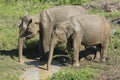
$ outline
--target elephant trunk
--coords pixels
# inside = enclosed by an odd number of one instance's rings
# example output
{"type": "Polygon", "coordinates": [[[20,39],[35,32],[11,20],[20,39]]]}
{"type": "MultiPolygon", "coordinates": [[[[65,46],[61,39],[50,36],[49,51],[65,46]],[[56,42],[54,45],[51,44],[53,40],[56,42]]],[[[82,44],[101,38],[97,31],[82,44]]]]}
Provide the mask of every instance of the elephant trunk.
{"type": "Polygon", "coordinates": [[[52,38],[50,44],[49,51],[50,49],[49,53],[47,66],[47,70],[51,69],[50,68],[51,62],[52,62],[52,58],[54,50],[55,45],[57,44],[57,40],[54,38],[52,38]]]}
{"type": "Polygon", "coordinates": [[[23,63],[22,57],[23,47],[23,43],[24,39],[19,37],[18,42],[18,51],[19,55],[18,60],[20,63],[23,63]]]}

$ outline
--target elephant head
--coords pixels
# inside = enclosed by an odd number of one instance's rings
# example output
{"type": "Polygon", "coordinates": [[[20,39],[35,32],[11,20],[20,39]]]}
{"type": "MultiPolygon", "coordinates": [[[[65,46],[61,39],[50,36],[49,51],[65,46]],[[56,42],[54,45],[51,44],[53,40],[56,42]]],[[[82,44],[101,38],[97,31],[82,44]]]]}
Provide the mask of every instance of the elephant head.
{"type": "Polygon", "coordinates": [[[56,25],[55,26],[52,33],[51,38],[50,44],[50,48],[49,51],[50,49],[49,54],[47,68],[49,70],[52,60],[53,53],[54,51],[54,47],[59,43],[63,43],[63,42],[67,43],[67,39],[70,38],[70,37],[73,33],[72,23],[71,25],[70,21],[66,22],[65,23],[63,22],[62,22],[56,25]]]}
{"type": "Polygon", "coordinates": [[[28,39],[33,38],[35,35],[39,30],[39,23],[38,25],[39,19],[39,15],[38,14],[34,16],[31,16],[27,15],[23,17],[19,26],[19,35],[18,42],[18,46],[19,60],[18,58],[19,62],[23,63],[22,57],[23,45],[24,41],[28,39]]]}

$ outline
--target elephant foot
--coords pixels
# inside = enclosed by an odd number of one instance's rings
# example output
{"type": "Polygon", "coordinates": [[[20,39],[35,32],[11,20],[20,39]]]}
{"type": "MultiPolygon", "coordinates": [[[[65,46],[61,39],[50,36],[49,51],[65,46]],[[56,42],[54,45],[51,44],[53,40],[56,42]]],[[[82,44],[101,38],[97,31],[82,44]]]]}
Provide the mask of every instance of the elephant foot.
{"type": "Polygon", "coordinates": [[[93,62],[99,63],[101,61],[98,59],[93,59],[93,62]]]}
{"type": "Polygon", "coordinates": [[[82,58],[79,60],[83,62],[85,59],[86,58],[82,58]]]}
{"type": "Polygon", "coordinates": [[[21,64],[24,64],[24,61],[22,60],[17,61],[21,64]]]}
{"type": "Polygon", "coordinates": [[[47,66],[47,71],[51,70],[50,69],[48,65],[47,66]]]}
{"type": "Polygon", "coordinates": [[[105,63],[107,58],[103,58],[102,57],[101,62],[105,63]]]}
{"type": "Polygon", "coordinates": [[[78,63],[74,63],[73,66],[78,67],[81,65],[78,63]]]}

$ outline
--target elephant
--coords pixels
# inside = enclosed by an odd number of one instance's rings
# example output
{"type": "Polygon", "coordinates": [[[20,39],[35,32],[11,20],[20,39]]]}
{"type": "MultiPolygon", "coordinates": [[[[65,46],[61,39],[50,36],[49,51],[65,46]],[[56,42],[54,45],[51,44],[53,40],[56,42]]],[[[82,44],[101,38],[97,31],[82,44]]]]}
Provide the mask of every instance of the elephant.
{"type": "Polygon", "coordinates": [[[19,34],[20,32],[18,44],[19,46],[19,61],[22,62],[23,62],[22,57],[23,41],[27,39],[31,38],[37,33],[39,33],[39,38],[40,36],[39,43],[39,50],[41,55],[42,53],[43,58],[46,59],[46,53],[48,53],[49,49],[50,42],[51,38],[51,35],[54,25],[72,16],[77,15],[81,15],[88,14],[86,10],[81,6],[74,6],[72,5],[68,6],[57,6],[52,8],[46,9],[42,11],[38,14],[34,16],[27,16],[23,17],[19,28],[20,28],[19,34]]]}
{"type": "Polygon", "coordinates": [[[86,10],[82,7],[80,6],[75,6],[72,5],[68,6],[56,6],[56,7],[44,10],[40,13],[40,39],[41,45],[40,43],[41,48],[40,49],[41,53],[43,53],[47,56],[49,52],[49,48],[51,37],[52,32],[54,25],[72,16],[79,15],[83,15],[88,14],[86,10]]]}
{"type": "MultiPolygon", "coordinates": [[[[108,42],[109,42],[111,27],[109,23],[104,17],[98,15],[90,14],[86,14],[88,15],[77,16],[73,16],[59,23],[54,26],[54,29],[51,36],[50,48],[47,66],[48,71],[50,69],[51,61],[52,63],[52,58],[55,46],[60,43],[64,43],[63,42],[71,44],[71,46],[69,47],[73,48],[73,66],[80,66],[79,59],[79,53],[81,49],[81,45],[88,46],[95,46],[99,48],[100,56],[100,61],[106,62],[107,54],[108,42]],[[69,43],[70,42],[72,43],[69,43]]],[[[68,46],[70,45],[66,45],[68,46]]]]}
{"type": "Polygon", "coordinates": [[[23,17],[19,26],[19,31],[18,44],[18,50],[19,56],[18,61],[21,63],[23,63],[22,54],[23,49],[23,45],[24,41],[32,38],[39,32],[39,24],[36,23],[39,22],[39,15],[41,14],[37,14],[33,16],[27,15],[26,15],[23,17]]]}

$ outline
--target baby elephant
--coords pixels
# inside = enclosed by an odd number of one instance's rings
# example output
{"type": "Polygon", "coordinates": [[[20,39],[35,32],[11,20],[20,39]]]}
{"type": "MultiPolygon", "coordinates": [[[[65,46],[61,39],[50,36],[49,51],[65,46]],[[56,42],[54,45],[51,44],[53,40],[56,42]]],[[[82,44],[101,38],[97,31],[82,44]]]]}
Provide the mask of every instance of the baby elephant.
{"type": "Polygon", "coordinates": [[[54,48],[56,44],[65,42],[68,43],[70,39],[71,40],[73,41],[69,44],[72,44],[73,52],[73,56],[74,54],[73,58],[74,64],[72,65],[77,66],[79,66],[79,55],[81,44],[85,45],[86,46],[95,46],[100,48],[100,60],[105,62],[106,61],[107,53],[108,44],[110,35],[110,31],[111,31],[110,25],[107,20],[103,17],[98,15],[85,15],[81,16],[75,16],[71,17],[68,19],[62,22],[57,24],[57,26],[56,24],[52,33],[52,35],[50,47],[50,51],[47,65],[47,69],[49,70],[51,64],[54,48]]]}

